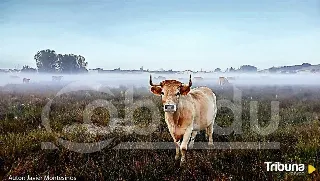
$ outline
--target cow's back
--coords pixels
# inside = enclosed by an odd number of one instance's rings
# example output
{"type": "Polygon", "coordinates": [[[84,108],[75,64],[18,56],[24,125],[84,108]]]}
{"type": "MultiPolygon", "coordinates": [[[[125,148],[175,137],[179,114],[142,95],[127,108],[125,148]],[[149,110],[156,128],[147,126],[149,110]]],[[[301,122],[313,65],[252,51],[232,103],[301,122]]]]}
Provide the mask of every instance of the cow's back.
{"type": "Polygon", "coordinates": [[[192,89],[189,93],[191,97],[195,107],[194,129],[198,129],[200,130],[205,128],[211,124],[212,123],[216,113],[216,97],[212,90],[210,88],[204,87],[197,87],[199,88],[192,89]]]}

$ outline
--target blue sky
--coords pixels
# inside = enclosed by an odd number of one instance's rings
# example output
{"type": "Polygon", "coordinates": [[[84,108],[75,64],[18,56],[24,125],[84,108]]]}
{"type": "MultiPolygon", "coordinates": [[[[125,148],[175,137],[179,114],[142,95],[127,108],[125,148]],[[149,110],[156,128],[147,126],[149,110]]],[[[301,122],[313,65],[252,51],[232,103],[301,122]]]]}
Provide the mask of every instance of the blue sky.
{"type": "Polygon", "coordinates": [[[212,70],[218,67],[225,69],[231,66],[238,67],[244,64],[254,65],[261,69],[283,65],[300,64],[304,62],[320,65],[320,1],[316,0],[303,1],[299,0],[233,0],[182,0],[163,0],[159,1],[143,0],[138,1],[104,0],[14,0],[1,0],[0,5],[0,68],[12,68],[24,65],[36,66],[33,57],[36,52],[43,49],[53,49],[60,53],[71,53],[83,55],[89,63],[89,69],[98,67],[109,69],[120,67],[124,69],[137,69],[141,66],[150,69],[170,69],[183,70],[187,69],[196,70],[212,70]]]}

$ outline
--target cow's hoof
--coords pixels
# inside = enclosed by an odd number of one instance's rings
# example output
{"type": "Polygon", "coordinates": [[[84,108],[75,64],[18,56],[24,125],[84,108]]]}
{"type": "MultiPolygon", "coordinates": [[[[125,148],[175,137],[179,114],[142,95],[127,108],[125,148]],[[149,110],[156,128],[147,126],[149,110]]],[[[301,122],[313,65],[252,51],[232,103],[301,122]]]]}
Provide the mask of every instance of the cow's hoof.
{"type": "Polygon", "coordinates": [[[186,163],[185,159],[181,159],[180,163],[180,167],[185,167],[186,163]]]}
{"type": "Polygon", "coordinates": [[[175,155],[175,160],[179,160],[180,156],[179,155],[175,155]]]}
{"type": "Polygon", "coordinates": [[[208,145],[209,147],[213,147],[213,142],[209,142],[208,145]]]}

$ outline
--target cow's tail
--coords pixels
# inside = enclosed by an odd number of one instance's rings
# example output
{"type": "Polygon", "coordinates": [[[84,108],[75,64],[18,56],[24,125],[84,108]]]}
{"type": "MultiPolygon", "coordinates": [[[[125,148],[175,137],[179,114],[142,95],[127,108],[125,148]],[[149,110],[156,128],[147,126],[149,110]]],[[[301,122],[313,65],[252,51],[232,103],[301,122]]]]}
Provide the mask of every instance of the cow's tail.
{"type": "Polygon", "coordinates": [[[213,119],[212,124],[216,123],[215,122],[215,120],[217,113],[217,103],[216,96],[213,92],[213,119]]]}

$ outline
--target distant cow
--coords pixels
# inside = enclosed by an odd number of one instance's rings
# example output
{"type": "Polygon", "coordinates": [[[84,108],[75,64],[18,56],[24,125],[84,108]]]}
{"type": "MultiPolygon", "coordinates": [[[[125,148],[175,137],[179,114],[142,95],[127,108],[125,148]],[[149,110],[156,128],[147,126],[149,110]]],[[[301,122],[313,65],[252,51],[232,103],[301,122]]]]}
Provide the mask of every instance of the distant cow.
{"type": "Polygon", "coordinates": [[[203,80],[203,78],[201,77],[194,77],[195,80],[203,80]]]}
{"type": "Polygon", "coordinates": [[[30,79],[24,78],[23,79],[23,83],[29,83],[30,79]]]}
{"type": "Polygon", "coordinates": [[[19,78],[21,78],[19,76],[15,75],[11,75],[10,78],[16,78],[14,79],[19,78]]]}
{"type": "Polygon", "coordinates": [[[229,84],[229,82],[227,78],[223,77],[219,77],[219,85],[222,85],[229,84]]]}
{"type": "Polygon", "coordinates": [[[153,94],[161,96],[163,106],[165,114],[165,119],[167,126],[176,146],[176,152],[175,159],[179,160],[181,151],[181,156],[180,165],[183,165],[189,140],[190,140],[189,148],[193,148],[194,141],[198,131],[205,130],[209,139],[208,145],[213,146],[213,128],[214,122],[217,112],[216,97],[212,90],[206,87],[201,87],[190,89],[192,85],[191,74],[188,85],[183,84],[179,81],[175,80],[165,80],[157,84],[153,84],[152,79],[150,74],[150,80],[149,82],[152,87],[150,89],[153,94]],[[182,143],[180,144],[181,139],[182,143]]]}
{"type": "Polygon", "coordinates": [[[161,76],[157,76],[159,77],[155,77],[155,79],[165,79],[165,77],[161,76]]]}
{"type": "Polygon", "coordinates": [[[61,81],[61,80],[63,76],[52,76],[52,81],[61,81]]]}
{"type": "Polygon", "coordinates": [[[233,77],[227,77],[228,80],[235,80],[237,78],[233,77]]]}

